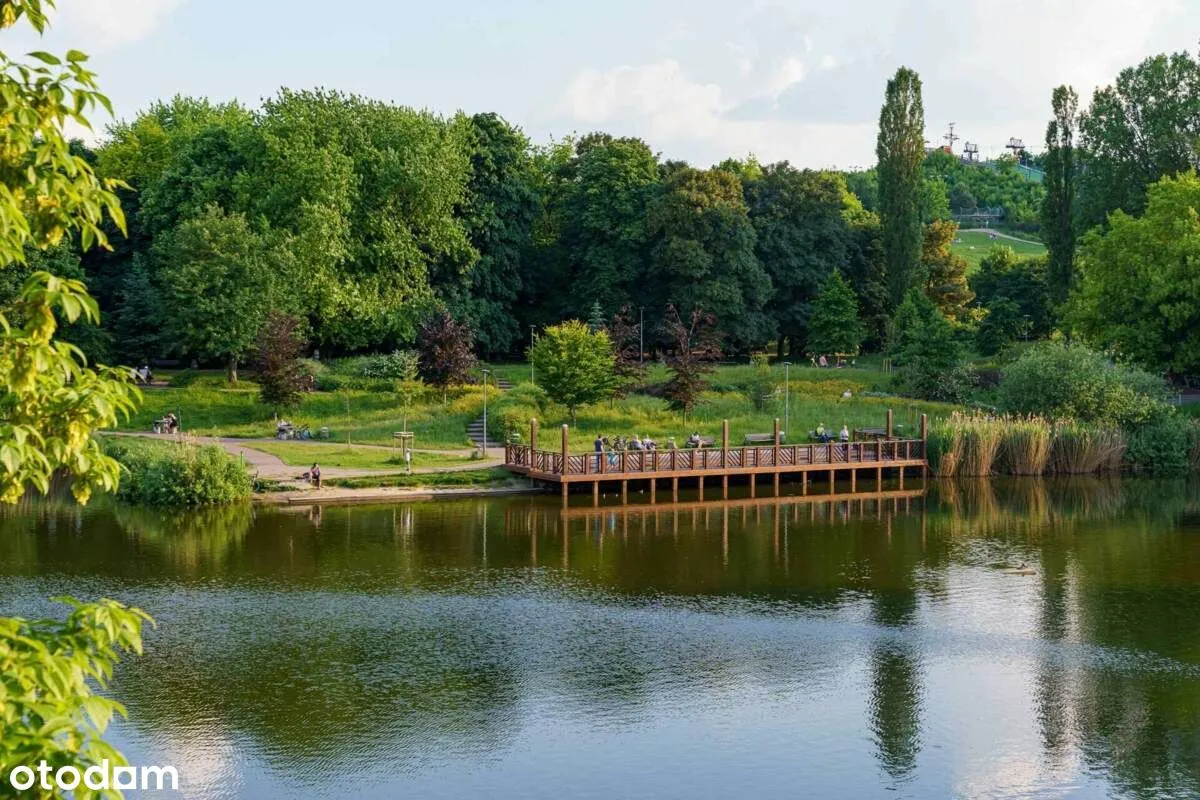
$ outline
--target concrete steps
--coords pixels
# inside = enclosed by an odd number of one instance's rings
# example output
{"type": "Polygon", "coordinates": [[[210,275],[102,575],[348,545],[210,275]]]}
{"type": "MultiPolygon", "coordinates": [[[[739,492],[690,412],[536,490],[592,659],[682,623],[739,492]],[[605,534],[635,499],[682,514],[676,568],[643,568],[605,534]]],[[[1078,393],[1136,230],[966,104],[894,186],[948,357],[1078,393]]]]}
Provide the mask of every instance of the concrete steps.
{"type": "MultiPolygon", "coordinates": [[[[484,422],[482,416],[467,425],[467,435],[470,441],[476,446],[483,446],[486,448],[502,448],[504,443],[489,439],[486,444],[483,444],[484,436],[484,422]]],[[[494,382],[495,387],[501,390],[506,390],[511,389],[513,385],[505,379],[501,378],[496,378],[494,382]]]]}

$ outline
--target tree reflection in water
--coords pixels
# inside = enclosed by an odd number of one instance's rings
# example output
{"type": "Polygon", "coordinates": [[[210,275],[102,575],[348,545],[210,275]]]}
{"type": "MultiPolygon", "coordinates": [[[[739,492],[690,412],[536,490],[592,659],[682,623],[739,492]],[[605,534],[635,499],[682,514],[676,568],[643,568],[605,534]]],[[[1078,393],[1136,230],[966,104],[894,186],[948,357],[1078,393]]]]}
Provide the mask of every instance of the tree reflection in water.
{"type": "Polygon", "coordinates": [[[16,608],[68,583],[138,601],[161,620],[146,657],[123,667],[117,689],[130,708],[134,728],[153,741],[202,740],[217,730],[298,782],[319,785],[329,772],[386,761],[400,774],[420,774],[438,764],[485,763],[518,746],[535,718],[553,718],[556,725],[632,731],[672,713],[732,714],[746,705],[783,724],[810,701],[829,715],[825,731],[840,758],[858,759],[855,741],[865,741],[883,782],[944,794],[957,792],[956,730],[975,709],[948,706],[943,665],[965,653],[1026,669],[1033,753],[1047,779],[1081,762],[1120,794],[1182,797],[1200,790],[1200,647],[1193,633],[1200,608],[1200,555],[1195,487],[1180,483],[995,481],[943,483],[921,491],[841,498],[797,497],[567,510],[538,498],[275,510],[235,509],[182,513],[41,503],[0,514],[0,597],[16,608]],[[1007,574],[1021,563],[1033,569],[1030,577],[1007,574]]]}

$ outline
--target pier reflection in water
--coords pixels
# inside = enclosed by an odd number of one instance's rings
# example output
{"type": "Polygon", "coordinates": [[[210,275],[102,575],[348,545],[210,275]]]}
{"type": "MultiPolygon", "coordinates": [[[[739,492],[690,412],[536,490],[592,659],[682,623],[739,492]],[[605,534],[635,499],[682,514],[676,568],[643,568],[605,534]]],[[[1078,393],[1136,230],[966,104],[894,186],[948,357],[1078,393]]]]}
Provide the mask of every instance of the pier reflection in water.
{"type": "Polygon", "coordinates": [[[136,763],[176,763],[194,797],[462,797],[909,796],[1194,797],[1200,789],[1200,515],[1195,488],[1182,484],[1077,481],[940,484],[920,491],[560,509],[556,499],[522,498],[277,511],[240,508],[196,514],[36,505],[0,519],[0,602],[6,611],[44,613],[49,595],[115,596],[144,606],[160,620],[145,657],[124,664],[115,690],[132,715],[115,733],[136,763]]]}

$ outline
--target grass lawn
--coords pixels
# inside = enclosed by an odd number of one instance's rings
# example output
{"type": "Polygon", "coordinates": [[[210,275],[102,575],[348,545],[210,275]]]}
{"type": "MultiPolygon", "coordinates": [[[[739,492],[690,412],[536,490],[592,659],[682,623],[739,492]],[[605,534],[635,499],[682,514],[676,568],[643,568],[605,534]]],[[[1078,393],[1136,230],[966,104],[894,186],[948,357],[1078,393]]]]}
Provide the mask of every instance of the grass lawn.
{"type": "MultiPolygon", "coordinates": [[[[784,367],[776,363],[765,377],[752,365],[721,365],[709,377],[710,389],[686,421],[660,398],[638,395],[582,408],[569,436],[573,451],[590,451],[596,435],[650,435],[664,447],[672,435],[681,446],[693,430],[720,441],[721,419],[730,419],[731,444],[740,445],[746,433],[771,433],[774,417],[785,420],[784,367]]],[[[342,391],[306,393],[299,408],[284,415],[295,424],[308,425],[316,433],[322,425],[330,428],[332,442],[269,442],[252,444],[299,467],[313,462],[349,468],[389,468],[390,451],[347,448],[346,434],[354,444],[391,445],[391,433],[402,429],[403,397],[391,392],[342,391]]],[[[788,441],[803,442],[819,422],[831,429],[883,426],[888,408],[894,411],[896,423],[915,433],[921,412],[936,417],[948,416],[953,406],[898,398],[863,396],[886,388],[888,378],[872,359],[862,359],[860,368],[829,369],[795,366],[789,369],[790,386],[787,417],[792,430],[788,441]],[[850,400],[840,399],[847,389],[853,394],[850,400]]],[[[194,434],[249,438],[272,437],[276,428],[272,410],[260,404],[256,387],[239,384],[236,389],[209,385],[147,390],[142,408],[124,430],[150,430],[152,421],[173,410],[180,416],[183,429],[194,434]]],[[[445,406],[438,400],[410,405],[407,426],[416,433],[415,447],[425,449],[467,448],[466,426],[482,414],[482,392],[478,386],[454,390],[445,406]]],[[[548,450],[559,448],[558,426],[568,421],[565,409],[549,403],[543,408],[521,405],[509,392],[489,390],[489,420],[494,438],[502,435],[503,419],[527,441],[529,417],[536,417],[541,425],[540,446],[548,450]]],[[[528,365],[495,366],[495,374],[511,375],[517,384],[528,382],[528,365]]],[[[414,467],[462,463],[462,459],[437,460],[442,457],[414,453],[414,467]]],[[[666,379],[665,367],[654,366],[648,380],[653,383],[666,379]]]]}
{"type": "MultiPolygon", "coordinates": [[[[146,390],[141,408],[121,430],[150,431],[154,420],[172,411],[178,414],[184,431],[194,434],[250,438],[275,436],[275,419],[271,409],[259,403],[257,388],[239,383],[237,388],[198,386],[146,390]]],[[[298,408],[286,412],[282,415],[297,425],[308,425],[315,434],[322,426],[328,427],[334,440],[344,444],[348,435],[352,443],[391,445],[392,432],[402,430],[405,412],[403,396],[390,392],[351,391],[313,392],[304,395],[298,408]]],[[[439,401],[424,404],[414,403],[408,410],[408,429],[415,432],[414,448],[465,448],[469,446],[465,433],[468,423],[479,417],[482,410],[482,392],[477,386],[454,390],[445,406],[439,401]]]]}
{"type": "Polygon", "coordinates": [[[995,246],[1006,246],[1012,248],[1019,257],[1046,255],[1047,250],[1041,243],[1016,241],[998,236],[995,240],[990,239],[987,232],[968,231],[959,233],[957,242],[952,245],[952,251],[966,260],[968,264],[968,272],[973,273],[978,269],[981,261],[995,246]]]}
{"type": "MultiPolygon", "coordinates": [[[[385,469],[394,471],[405,467],[403,453],[397,449],[394,459],[390,448],[348,446],[343,443],[319,442],[274,441],[247,443],[247,447],[277,456],[287,465],[305,467],[315,462],[323,466],[356,469],[385,469]]],[[[421,452],[412,452],[412,464],[414,468],[464,465],[470,462],[468,458],[449,454],[421,452]]]]}
{"type": "Polygon", "coordinates": [[[326,480],[325,484],[331,486],[356,489],[386,487],[438,488],[449,487],[492,487],[523,486],[528,485],[528,481],[516,476],[504,469],[498,468],[441,473],[416,474],[410,475],[402,474],[326,480]]]}

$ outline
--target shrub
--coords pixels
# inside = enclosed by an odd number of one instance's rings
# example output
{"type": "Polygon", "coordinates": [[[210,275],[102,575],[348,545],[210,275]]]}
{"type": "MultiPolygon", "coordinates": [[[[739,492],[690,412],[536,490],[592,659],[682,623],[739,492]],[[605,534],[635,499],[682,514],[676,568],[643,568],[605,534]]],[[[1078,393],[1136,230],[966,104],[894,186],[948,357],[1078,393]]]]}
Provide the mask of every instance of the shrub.
{"type": "Polygon", "coordinates": [[[1144,422],[1165,407],[1166,387],[1162,380],[1143,371],[1114,364],[1102,354],[1082,346],[1048,342],[1029,347],[1017,361],[1005,369],[998,390],[999,403],[1005,411],[1024,414],[1040,414],[1086,422],[1125,426],[1144,422]]]}
{"type": "Polygon", "coordinates": [[[409,350],[398,350],[389,355],[380,355],[365,357],[357,360],[357,372],[359,376],[367,378],[380,378],[410,382],[414,382],[419,379],[418,358],[417,352],[409,350]]]}
{"type": "Polygon", "coordinates": [[[970,371],[962,362],[962,351],[952,326],[933,303],[919,290],[913,289],[906,297],[897,312],[889,350],[896,368],[894,386],[899,393],[910,397],[951,402],[961,402],[966,398],[972,383],[970,371]]]}
{"type": "Polygon", "coordinates": [[[104,440],[105,451],[123,466],[126,473],[121,480],[118,497],[126,501],[150,505],[177,506],[196,506],[229,503],[245,499],[250,496],[252,489],[251,481],[242,462],[234,459],[220,447],[214,445],[200,446],[192,444],[139,439],[132,437],[109,437],[104,440]]]}
{"type": "Polygon", "coordinates": [[[1125,456],[1126,461],[1135,472],[1146,473],[1156,476],[1174,476],[1186,473],[1191,465],[1194,445],[1192,434],[1193,426],[1172,408],[1167,408],[1140,424],[1132,427],[1129,432],[1128,447],[1125,456]]]}
{"type": "Polygon", "coordinates": [[[1200,420],[1192,419],[1188,426],[1190,446],[1189,447],[1189,465],[1191,470],[1196,471],[1200,471],[1200,420]]]}

